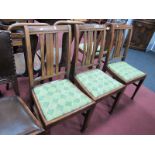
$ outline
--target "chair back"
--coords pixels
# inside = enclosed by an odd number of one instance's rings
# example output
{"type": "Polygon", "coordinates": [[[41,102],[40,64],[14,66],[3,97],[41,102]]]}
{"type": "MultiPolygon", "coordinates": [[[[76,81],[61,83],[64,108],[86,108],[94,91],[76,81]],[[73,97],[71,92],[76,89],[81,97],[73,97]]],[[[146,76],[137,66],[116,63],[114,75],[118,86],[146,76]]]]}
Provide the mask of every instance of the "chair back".
{"type": "Polygon", "coordinates": [[[110,43],[108,49],[108,57],[107,55],[108,61],[110,61],[116,59],[118,59],[125,60],[131,39],[132,35],[132,27],[131,25],[121,24],[119,24],[113,23],[109,25],[110,27],[109,33],[108,34],[110,37],[110,43]]]}
{"type": "Polygon", "coordinates": [[[72,68],[75,68],[74,73],[76,73],[79,69],[86,68],[91,68],[96,67],[100,68],[101,62],[102,57],[104,52],[104,48],[106,35],[106,27],[105,25],[91,24],[86,24],[82,25],[76,25],[76,29],[75,42],[74,52],[72,66],[75,66],[72,68]],[[82,56],[82,61],[79,62],[78,60],[80,56],[79,47],[79,46],[81,42],[83,42],[84,48],[84,52],[82,56]],[[99,45],[100,45],[100,51],[99,56],[97,59],[97,61],[95,58],[95,54],[99,45]],[[100,38],[99,40],[97,39],[100,38]],[[94,61],[96,60],[96,62],[94,61]]]}
{"type": "Polygon", "coordinates": [[[14,58],[13,53],[12,42],[11,35],[10,31],[6,31],[2,30],[0,32],[0,84],[5,84],[11,82],[15,91],[16,95],[20,95],[19,94],[17,83],[16,71],[14,58]]]}
{"type": "Polygon", "coordinates": [[[27,55],[27,60],[28,68],[30,83],[31,88],[33,87],[40,82],[44,80],[50,79],[54,77],[58,77],[61,75],[63,75],[68,78],[69,76],[71,52],[71,27],[68,25],[58,25],[56,26],[24,26],[26,43],[27,55]],[[30,37],[34,35],[37,35],[39,39],[40,54],[41,60],[41,71],[40,76],[34,76],[33,72],[33,68],[31,40],[30,37]],[[62,50],[62,38],[64,34],[67,34],[67,39],[65,44],[67,44],[67,55],[66,57],[67,63],[64,70],[62,72],[61,69],[59,68],[60,66],[60,61],[61,55],[63,51],[60,51],[61,48],[62,50]]]}

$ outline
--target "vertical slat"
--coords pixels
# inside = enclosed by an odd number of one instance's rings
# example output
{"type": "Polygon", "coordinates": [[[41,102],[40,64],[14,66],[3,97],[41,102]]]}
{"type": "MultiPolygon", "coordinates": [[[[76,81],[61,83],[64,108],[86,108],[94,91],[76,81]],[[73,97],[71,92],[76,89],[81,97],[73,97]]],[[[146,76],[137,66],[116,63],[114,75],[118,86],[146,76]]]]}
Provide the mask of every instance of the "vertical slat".
{"type": "Polygon", "coordinates": [[[94,31],[94,37],[93,41],[94,43],[93,48],[93,52],[91,58],[91,64],[94,63],[95,53],[96,55],[97,48],[99,44],[99,42],[97,42],[97,31],[94,31]]]}
{"type": "Polygon", "coordinates": [[[90,50],[91,46],[90,48],[91,45],[90,40],[90,32],[88,30],[88,36],[87,43],[87,47],[86,60],[86,65],[90,64],[89,63],[89,58],[90,50]]]}
{"type": "Polygon", "coordinates": [[[105,47],[106,33],[106,29],[105,29],[100,33],[102,33],[101,44],[101,46],[99,55],[98,64],[99,62],[99,66],[100,68],[102,57],[103,59],[103,55],[105,47]]]}
{"type": "Polygon", "coordinates": [[[123,47],[125,40],[125,30],[122,30],[122,40],[121,49],[123,47]]]}
{"type": "Polygon", "coordinates": [[[84,52],[83,50],[84,54],[83,52],[82,65],[86,64],[85,63],[87,50],[87,43],[88,45],[87,40],[87,32],[85,30],[84,35],[84,52]]]}
{"type": "Polygon", "coordinates": [[[24,26],[25,36],[26,44],[27,62],[29,75],[30,85],[31,89],[34,85],[33,76],[33,70],[32,55],[31,44],[30,40],[30,36],[29,31],[27,26],[24,26]]]}
{"type": "Polygon", "coordinates": [[[71,46],[72,36],[71,32],[72,34],[71,29],[71,27],[69,26],[68,40],[68,44],[67,42],[68,46],[68,47],[67,51],[68,49],[67,54],[67,59],[66,57],[67,61],[66,59],[67,65],[67,78],[69,78],[70,74],[71,70],[70,72],[71,68],[71,46]]]}
{"type": "Polygon", "coordinates": [[[124,52],[123,54],[122,51],[125,41],[125,30],[123,28],[122,33],[122,43],[120,49],[121,60],[124,56],[124,52]]]}
{"type": "Polygon", "coordinates": [[[115,33],[117,33],[116,37],[115,48],[113,52],[113,58],[115,58],[120,57],[121,53],[121,50],[123,42],[123,30],[117,30],[117,32],[115,33]]]}
{"type": "Polygon", "coordinates": [[[127,52],[129,47],[132,35],[132,28],[127,30],[129,31],[128,32],[126,45],[124,51],[122,60],[126,60],[125,59],[127,55],[127,52]]]}
{"type": "Polygon", "coordinates": [[[117,50],[115,55],[117,56],[115,57],[120,57],[121,55],[121,50],[124,40],[123,41],[124,30],[120,30],[119,32],[118,41],[117,50]]]}
{"type": "Polygon", "coordinates": [[[90,46],[88,58],[88,63],[89,65],[91,61],[91,57],[93,53],[93,48],[94,44],[93,39],[93,31],[90,31],[90,46]]]}
{"type": "MultiPolygon", "coordinates": [[[[74,78],[75,73],[76,75],[76,69],[78,61],[78,57],[79,47],[79,26],[77,25],[75,25],[75,32],[76,36],[75,34],[74,48],[73,57],[71,62],[72,66],[71,64],[70,75],[70,79],[73,80],[74,78]]],[[[69,26],[69,31],[71,35],[71,29],[69,26]]]]}
{"type": "MultiPolygon", "coordinates": [[[[109,44],[107,52],[106,63],[113,59],[113,56],[111,54],[114,46],[115,40],[115,30],[114,25],[111,25],[111,27],[108,33],[109,37],[110,38],[107,37],[106,39],[110,39],[108,41],[109,44]]],[[[107,43],[107,40],[106,41],[107,43]]]]}
{"type": "Polygon", "coordinates": [[[75,48],[74,55],[74,61],[73,59],[75,66],[75,68],[78,62],[78,58],[79,46],[79,37],[80,33],[78,25],[74,26],[76,27],[76,31],[75,42],[75,46],[74,50],[75,48]]]}
{"type": "Polygon", "coordinates": [[[56,55],[56,75],[58,73],[59,69],[59,51],[58,38],[58,33],[56,33],[55,36],[56,50],[55,49],[56,55]]]}
{"type": "Polygon", "coordinates": [[[54,58],[53,53],[53,34],[46,34],[46,58],[47,72],[48,77],[49,75],[53,75],[54,71],[53,64],[53,56],[54,58]]]}
{"type": "Polygon", "coordinates": [[[84,51],[86,54],[87,48],[87,32],[85,30],[84,35],[84,51]]]}
{"type": "Polygon", "coordinates": [[[101,42],[100,49],[99,58],[98,60],[99,62],[102,57],[102,55],[104,48],[104,32],[103,31],[99,32],[101,33],[101,42]]]}
{"type": "Polygon", "coordinates": [[[41,59],[41,69],[42,77],[45,77],[46,72],[45,74],[46,71],[45,66],[45,59],[44,46],[45,45],[44,42],[44,34],[40,34],[39,37],[40,41],[40,45],[41,59]]]}
{"type": "Polygon", "coordinates": [[[115,54],[117,49],[118,35],[118,30],[115,30],[114,33],[114,40],[113,45],[112,58],[115,58],[115,54]]]}

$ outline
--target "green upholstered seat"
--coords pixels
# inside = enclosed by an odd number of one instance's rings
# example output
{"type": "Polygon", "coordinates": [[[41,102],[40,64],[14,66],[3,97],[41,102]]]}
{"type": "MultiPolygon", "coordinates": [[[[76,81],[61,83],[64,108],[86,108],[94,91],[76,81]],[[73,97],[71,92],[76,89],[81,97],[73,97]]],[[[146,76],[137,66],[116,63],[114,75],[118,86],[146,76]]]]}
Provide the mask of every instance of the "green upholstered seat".
{"type": "MultiPolygon", "coordinates": [[[[84,43],[81,43],[79,46],[79,47],[83,52],[84,48],[84,43]]],[[[100,46],[98,46],[96,53],[97,57],[99,55],[100,51],[100,46]]],[[[92,46],[93,48],[93,43],[92,46]]]]}
{"type": "Polygon", "coordinates": [[[58,80],[51,82],[43,84],[34,88],[33,90],[38,100],[41,107],[43,113],[47,121],[49,121],[54,119],[67,113],[71,112],[92,102],[93,101],[89,98],[83,93],[75,86],[68,80],[66,79],[64,80],[58,80]]]}
{"type": "Polygon", "coordinates": [[[108,67],[111,71],[120,77],[123,81],[128,82],[133,80],[137,78],[145,76],[146,74],[130,65],[128,63],[121,61],[122,62],[117,62],[109,64],[108,67]]]}
{"type": "Polygon", "coordinates": [[[119,82],[114,79],[108,75],[106,74],[102,71],[98,69],[94,69],[94,70],[87,71],[76,75],[76,79],[86,88],[88,92],[92,94],[95,98],[97,98],[105,94],[107,94],[116,89],[116,90],[124,86],[119,82]]]}

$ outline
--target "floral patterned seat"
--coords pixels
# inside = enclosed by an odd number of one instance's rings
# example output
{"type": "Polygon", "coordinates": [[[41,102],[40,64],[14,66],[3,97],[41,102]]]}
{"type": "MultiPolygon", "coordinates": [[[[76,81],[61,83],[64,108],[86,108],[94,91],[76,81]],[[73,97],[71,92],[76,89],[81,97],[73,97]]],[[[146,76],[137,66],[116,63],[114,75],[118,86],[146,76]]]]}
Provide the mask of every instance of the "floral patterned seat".
{"type": "Polygon", "coordinates": [[[67,79],[63,79],[65,80],[58,80],[40,85],[34,88],[33,90],[36,97],[39,102],[40,105],[44,116],[45,116],[46,120],[49,121],[59,117],[63,115],[73,111],[77,109],[88,105],[92,103],[92,100],[83,93],[67,79]]]}
{"type": "Polygon", "coordinates": [[[135,79],[142,77],[146,75],[145,73],[135,68],[127,63],[122,61],[123,62],[118,62],[112,63],[108,65],[108,69],[112,71],[113,73],[117,75],[125,82],[129,82],[135,79]]]}
{"type": "Polygon", "coordinates": [[[93,96],[95,97],[93,98],[98,98],[113,91],[119,90],[122,86],[123,88],[123,84],[122,84],[114,79],[108,75],[106,74],[102,71],[98,69],[94,69],[94,70],[87,71],[76,75],[76,80],[77,78],[78,82],[82,84],[87,91],[93,96]]]}

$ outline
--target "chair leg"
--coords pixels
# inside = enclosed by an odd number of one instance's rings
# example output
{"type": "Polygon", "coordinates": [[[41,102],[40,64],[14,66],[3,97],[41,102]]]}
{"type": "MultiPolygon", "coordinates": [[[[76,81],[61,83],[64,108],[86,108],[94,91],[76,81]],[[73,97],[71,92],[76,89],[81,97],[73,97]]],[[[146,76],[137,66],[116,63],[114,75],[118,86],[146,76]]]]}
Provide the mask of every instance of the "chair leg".
{"type": "Polygon", "coordinates": [[[88,110],[87,111],[83,116],[84,116],[84,120],[81,130],[81,132],[84,132],[85,131],[87,127],[91,117],[95,108],[95,106],[94,106],[88,110]]]}
{"type": "Polygon", "coordinates": [[[105,64],[102,69],[103,72],[107,72],[105,71],[107,70],[105,64]]]}
{"type": "Polygon", "coordinates": [[[133,94],[131,98],[133,100],[135,96],[142,84],[144,80],[143,78],[142,80],[140,80],[133,94]]]}
{"type": "Polygon", "coordinates": [[[45,135],[50,135],[50,127],[47,127],[45,130],[45,135]]]}
{"type": "Polygon", "coordinates": [[[17,80],[16,80],[12,82],[12,85],[15,92],[17,96],[20,96],[18,85],[17,80]]]}
{"type": "Polygon", "coordinates": [[[114,102],[110,111],[109,112],[111,115],[114,109],[118,103],[125,89],[121,90],[123,91],[118,92],[118,94],[117,94],[114,102]]]}
{"type": "Polygon", "coordinates": [[[30,101],[28,106],[31,112],[36,116],[35,109],[35,105],[32,94],[30,96],[30,101]]]}
{"type": "Polygon", "coordinates": [[[7,83],[6,86],[6,90],[9,90],[9,83],[7,83]]]}
{"type": "Polygon", "coordinates": [[[1,91],[0,92],[0,97],[3,97],[3,95],[1,91]]]}

